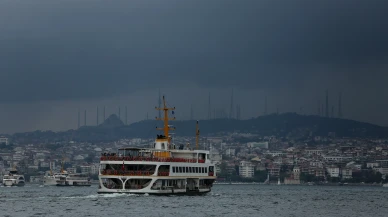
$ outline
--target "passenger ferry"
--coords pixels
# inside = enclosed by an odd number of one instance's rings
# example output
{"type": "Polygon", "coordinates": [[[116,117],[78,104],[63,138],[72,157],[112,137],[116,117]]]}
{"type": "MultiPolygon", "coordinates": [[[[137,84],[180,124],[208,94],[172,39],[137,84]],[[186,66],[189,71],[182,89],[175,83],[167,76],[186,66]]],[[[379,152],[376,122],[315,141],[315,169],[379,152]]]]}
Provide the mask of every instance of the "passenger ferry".
{"type": "Polygon", "coordinates": [[[83,186],[91,186],[91,182],[90,178],[88,174],[80,173],[75,173],[73,174],[71,173],[66,176],[62,176],[58,178],[60,179],[56,181],[56,186],[78,186],[76,187],[83,186]]]}
{"type": "Polygon", "coordinates": [[[164,117],[155,119],[164,121],[164,128],[157,128],[164,131],[164,135],[157,135],[153,148],[120,148],[117,153],[100,156],[99,185],[98,193],[119,193],[148,194],[166,195],[175,194],[192,195],[205,194],[211,191],[211,188],[216,178],[215,165],[209,158],[209,151],[205,150],[198,150],[198,139],[199,135],[198,120],[196,127],[196,151],[182,145],[178,146],[174,145],[168,131],[176,129],[170,126],[168,120],[175,120],[175,118],[169,118],[168,114],[171,109],[172,113],[175,108],[167,108],[165,99],[163,96],[163,108],[157,108],[155,109],[164,111],[164,117]]]}
{"type": "Polygon", "coordinates": [[[45,176],[43,178],[43,185],[46,186],[55,186],[59,183],[56,182],[59,181],[61,177],[66,178],[68,176],[68,172],[63,169],[63,160],[62,163],[62,167],[60,172],[58,173],[59,172],[54,173],[52,172],[51,163],[50,164],[50,171],[46,172],[45,176]]]}
{"type": "Polygon", "coordinates": [[[43,185],[48,186],[55,186],[59,183],[56,182],[59,181],[61,177],[66,178],[68,175],[67,171],[62,171],[58,173],[52,173],[50,170],[49,174],[47,171],[43,179],[43,185]]]}
{"type": "Polygon", "coordinates": [[[16,186],[24,186],[25,184],[25,180],[24,175],[18,173],[18,171],[14,168],[10,170],[8,174],[3,176],[3,180],[2,181],[4,186],[9,186],[7,187],[16,186]]]}

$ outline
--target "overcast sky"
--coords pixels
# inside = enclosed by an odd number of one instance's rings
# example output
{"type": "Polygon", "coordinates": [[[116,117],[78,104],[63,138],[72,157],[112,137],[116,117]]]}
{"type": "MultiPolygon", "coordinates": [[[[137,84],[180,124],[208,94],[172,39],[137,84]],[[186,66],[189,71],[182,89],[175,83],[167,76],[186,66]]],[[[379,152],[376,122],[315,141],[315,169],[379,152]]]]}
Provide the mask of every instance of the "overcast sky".
{"type": "Polygon", "coordinates": [[[388,45],[388,1],[340,0],[267,0],[194,0],[133,0],[129,1],[79,0],[1,0],[0,7],[0,132],[9,133],[41,129],[64,130],[77,127],[77,111],[87,109],[88,124],[96,124],[96,106],[106,106],[107,114],[116,113],[120,105],[124,116],[124,106],[128,107],[128,120],[132,122],[144,119],[148,111],[151,118],[157,114],[153,109],[157,102],[159,88],[168,98],[170,104],[177,107],[177,118],[186,119],[190,116],[190,105],[193,104],[195,118],[207,118],[208,93],[211,92],[213,108],[224,108],[229,111],[231,91],[234,87],[235,105],[240,103],[243,119],[263,114],[264,96],[268,96],[268,111],[275,111],[277,106],[281,112],[303,110],[305,114],[317,113],[318,103],[324,103],[324,90],[329,89],[330,108],[334,104],[336,112],[339,92],[343,92],[343,114],[348,118],[388,126],[388,73],[387,69],[388,45]]]}

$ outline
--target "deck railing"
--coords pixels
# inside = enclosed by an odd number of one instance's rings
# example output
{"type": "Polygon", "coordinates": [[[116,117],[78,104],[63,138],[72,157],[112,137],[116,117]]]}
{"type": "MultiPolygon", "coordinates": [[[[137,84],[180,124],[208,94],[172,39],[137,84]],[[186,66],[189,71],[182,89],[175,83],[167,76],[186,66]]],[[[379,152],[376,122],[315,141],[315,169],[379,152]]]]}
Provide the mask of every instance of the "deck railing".
{"type": "MultiPolygon", "coordinates": [[[[100,172],[102,173],[100,174],[105,175],[113,175],[130,176],[149,176],[154,175],[155,172],[145,171],[139,171],[117,170],[104,170],[100,172]]],[[[162,171],[157,173],[158,176],[169,176],[169,172],[167,171],[162,171]]]]}
{"type": "Polygon", "coordinates": [[[161,162],[175,162],[194,163],[205,163],[205,160],[203,159],[197,159],[199,160],[194,159],[178,158],[168,157],[164,158],[146,157],[128,157],[110,156],[101,156],[100,160],[103,161],[142,161],[161,162]]]}
{"type": "Polygon", "coordinates": [[[105,175],[114,175],[131,176],[150,176],[154,174],[156,172],[144,171],[136,171],[130,170],[132,171],[124,170],[104,170],[100,172],[102,173],[100,174],[105,175]]]}
{"type": "Polygon", "coordinates": [[[158,176],[169,176],[169,172],[158,172],[158,176]]]}

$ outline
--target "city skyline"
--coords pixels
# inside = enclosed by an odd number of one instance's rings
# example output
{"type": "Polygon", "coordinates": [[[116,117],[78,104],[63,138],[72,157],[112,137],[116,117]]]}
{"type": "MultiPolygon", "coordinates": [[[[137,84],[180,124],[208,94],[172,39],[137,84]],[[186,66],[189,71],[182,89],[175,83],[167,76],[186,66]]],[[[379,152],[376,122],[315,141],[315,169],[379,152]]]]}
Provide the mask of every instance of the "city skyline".
{"type": "MultiPolygon", "coordinates": [[[[0,133],[9,133],[39,130],[47,130],[62,131],[70,129],[78,129],[80,119],[83,127],[86,120],[87,126],[95,126],[97,118],[96,107],[103,108],[106,110],[106,115],[99,113],[98,116],[100,124],[112,114],[116,114],[123,122],[129,124],[146,119],[148,114],[151,115],[149,119],[153,120],[159,113],[153,108],[158,105],[159,99],[159,89],[147,92],[151,97],[145,98],[143,93],[137,96],[124,96],[103,100],[96,102],[87,101],[60,103],[53,101],[45,103],[57,103],[56,108],[46,113],[42,113],[38,118],[41,120],[51,120],[48,125],[33,126],[36,128],[23,128],[26,130],[4,131],[0,133]],[[124,116],[119,114],[120,107],[127,107],[129,112],[124,116]],[[66,112],[66,118],[62,119],[63,112],[66,112]],[[87,111],[87,119],[83,117],[87,111]],[[79,111],[83,111],[81,116],[79,111]],[[140,110],[143,113],[139,114],[140,110]]],[[[303,99],[299,99],[300,105],[294,102],[298,101],[289,96],[277,97],[268,97],[269,93],[251,93],[251,97],[256,97],[257,100],[251,100],[243,96],[248,92],[233,88],[233,102],[239,106],[239,111],[234,107],[233,119],[237,117],[237,111],[240,119],[248,119],[264,115],[266,107],[267,109],[267,114],[293,112],[305,115],[319,115],[316,109],[316,100],[321,99],[321,101],[326,100],[326,90],[322,90],[320,94],[312,96],[310,100],[303,99]],[[253,106],[252,101],[258,102],[253,106]]],[[[186,93],[169,89],[161,90],[161,95],[166,95],[168,105],[177,107],[175,114],[178,120],[188,120],[193,119],[204,120],[208,119],[209,88],[202,92],[187,90],[186,86],[186,93]],[[189,98],[183,101],[179,101],[181,93],[189,98]],[[202,98],[194,97],[195,94],[203,94],[202,98]],[[200,103],[187,104],[185,103],[198,102],[200,103]]],[[[231,89],[227,89],[221,90],[217,89],[209,92],[215,97],[210,100],[213,110],[210,120],[214,118],[214,112],[218,113],[217,118],[224,117],[228,119],[230,115],[231,93],[231,89]]],[[[334,109],[338,111],[339,97],[341,96],[341,104],[345,104],[345,111],[341,111],[343,118],[376,124],[370,121],[354,118],[354,112],[352,112],[351,107],[346,107],[349,103],[341,92],[330,94],[330,89],[328,98],[330,110],[334,109]],[[342,102],[343,98],[345,98],[345,103],[342,102]]],[[[16,117],[23,117],[23,111],[16,117]]],[[[38,122],[44,123],[38,120],[33,120],[34,123],[38,122]]],[[[339,117],[336,112],[333,117],[339,117]]],[[[326,116],[322,112],[320,116],[326,116]]],[[[385,125],[376,123],[379,125],[385,125]]]]}

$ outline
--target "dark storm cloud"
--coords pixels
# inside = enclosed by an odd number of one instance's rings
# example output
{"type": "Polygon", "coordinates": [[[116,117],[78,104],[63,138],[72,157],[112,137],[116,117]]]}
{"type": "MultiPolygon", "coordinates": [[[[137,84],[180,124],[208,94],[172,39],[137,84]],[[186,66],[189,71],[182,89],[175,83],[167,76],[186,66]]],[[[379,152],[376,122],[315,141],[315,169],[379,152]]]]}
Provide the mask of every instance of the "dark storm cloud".
{"type": "Polygon", "coordinates": [[[279,1],[236,0],[190,1],[85,1],[38,1],[1,1],[0,6],[0,78],[2,82],[0,93],[1,101],[28,101],[101,97],[133,92],[140,89],[161,87],[170,82],[175,85],[193,82],[204,87],[231,85],[246,88],[289,88],[300,85],[318,76],[324,81],[336,76],[344,76],[352,85],[366,81],[362,75],[367,72],[377,77],[382,76],[382,70],[370,71],[367,66],[377,67],[386,62],[388,51],[388,18],[387,11],[388,2],[354,0],[332,1],[328,0],[314,1],[283,0],[279,1]],[[318,70],[324,65],[328,71],[318,70]],[[353,70],[361,68],[366,70],[353,70]]]}

